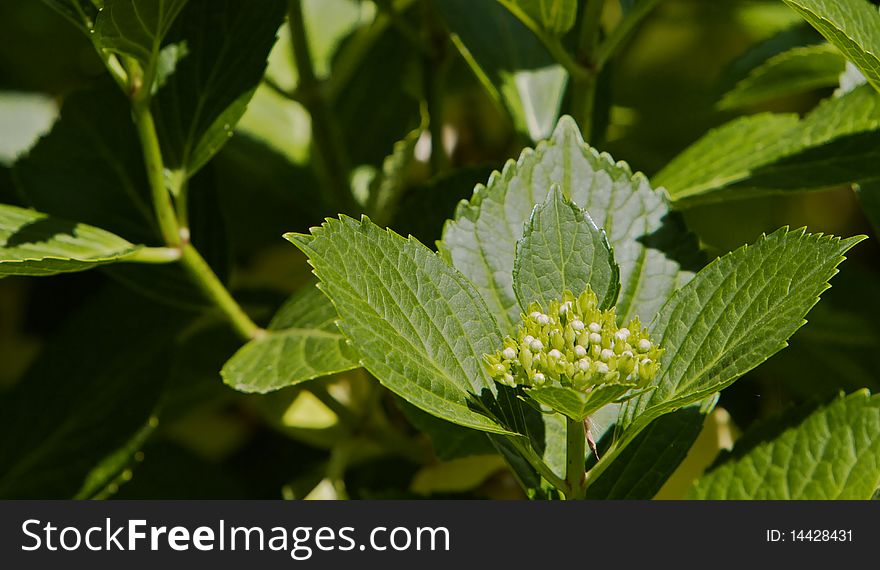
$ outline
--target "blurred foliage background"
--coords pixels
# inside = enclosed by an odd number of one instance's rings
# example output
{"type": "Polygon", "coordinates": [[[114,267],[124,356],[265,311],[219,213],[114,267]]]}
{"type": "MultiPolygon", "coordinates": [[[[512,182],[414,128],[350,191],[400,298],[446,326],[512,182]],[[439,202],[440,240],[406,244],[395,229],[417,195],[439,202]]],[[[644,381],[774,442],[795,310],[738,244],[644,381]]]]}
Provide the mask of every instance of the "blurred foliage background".
{"type": "MultiPolygon", "coordinates": [[[[294,387],[265,396],[244,396],[223,385],[217,372],[239,343],[224,327],[209,322],[191,326],[180,345],[169,351],[162,370],[141,369],[112,341],[124,334],[146,346],[165,333],[150,324],[157,311],[188,311],[178,303],[158,305],[139,280],[106,272],[89,272],[39,279],[11,277],[0,280],[0,390],[8,390],[26,374],[53,376],[59,381],[82,374],[101,382],[109,366],[99,353],[119,349],[118,374],[146,377],[164,386],[162,421],[143,426],[151,436],[132,466],[96,495],[136,498],[256,498],[340,496],[332,474],[343,479],[346,496],[360,498],[425,496],[518,497],[520,492],[499,458],[482,454],[452,461],[437,460],[426,440],[410,451],[403,442],[393,454],[376,442],[385,436],[353,434],[341,428],[338,417],[311,393],[294,387]],[[106,316],[95,323],[96,304],[106,316]]],[[[664,0],[646,19],[603,78],[602,97],[609,102],[607,136],[590,143],[651,176],[705,132],[741,114],[767,110],[806,113],[834,88],[820,88],[734,111],[718,109],[719,99],[743,74],[749,50],[787,29],[808,43],[819,38],[793,11],[777,0],[664,0]]],[[[279,94],[297,81],[285,29],[269,61],[269,83],[260,87],[231,140],[196,180],[212,218],[206,230],[240,300],[264,323],[283,299],[309,279],[309,270],[299,253],[280,238],[284,231],[302,231],[335,213],[310,164],[310,116],[300,104],[279,94]]],[[[878,391],[880,332],[880,249],[873,238],[858,246],[790,346],[723,394],[719,406],[689,458],[658,496],[680,497],[689,482],[742,427],[794,403],[825,399],[864,386],[878,391]]],[[[419,54],[396,26],[387,26],[360,66],[346,68],[345,48],[362,36],[379,11],[372,2],[351,0],[305,1],[317,72],[324,79],[347,73],[334,106],[354,168],[355,187],[368,184],[396,142],[419,125],[419,54]]],[[[10,167],[54,123],[61,103],[74,91],[106,81],[104,69],[87,38],[41,1],[0,0],[0,203],[21,204],[10,167]]],[[[439,238],[443,220],[452,216],[456,203],[532,141],[525,140],[487,93],[464,59],[448,45],[448,70],[442,93],[443,137],[451,162],[437,178],[418,143],[397,218],[381,221],[430,245],[439,238]]],[[[849,187],[829,191],[750,199],[688,209],[685,218],[711,256],[722,254],[784,225],[840,235],[874,234],[849,187]]],[[[376,397],[362,371],[320,381],[344,401],[376,397]]],[[[387,395],[388,421],[420,441],[397,402],[387,395]]],[[[614,18],[616,1],[609,1],[606,17],[614,18]]]]}

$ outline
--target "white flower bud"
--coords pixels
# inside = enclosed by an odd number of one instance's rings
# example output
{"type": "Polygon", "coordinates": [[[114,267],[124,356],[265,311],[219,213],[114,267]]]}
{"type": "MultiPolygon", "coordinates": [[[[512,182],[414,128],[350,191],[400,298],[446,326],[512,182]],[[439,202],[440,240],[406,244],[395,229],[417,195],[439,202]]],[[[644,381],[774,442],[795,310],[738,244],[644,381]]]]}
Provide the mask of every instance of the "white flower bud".
{"type": "Polygon", "coordinates": [[[539,372],[534,375],[533,379],[535,383],[539,384],[544,383],[546,379],[544,374],[539,372]]]}
{"type": "Polygon", "coordinates": [[[539,352],[543,350],[544,346],[542,342],[538,339],[533,339],[529,344],[530,349],[534,352],[539,352]]]}
{"type": "Polygon", "coordinates": [[[580,345],[576,345],[574,348],[574,352],[575,354],[578,358],[582,358],[587,355],[587,351],[584,347],[580,345]]]}
{"type": "Polygon", "coordinates": [[[559,313],[562,314],[566,314],[572,307],[572,303],[573,302],[569,301],[564,303],[560,306],[559,313]]]}
{"type": "Polygon", "coordinates": [[[606,374],[609,372],[609,368],[607,364],[603,362],[596,362],[595,364],[596,372],[600,373],[601,374],[606,374]]]}
{"type": "Polygon", "coordinates": [[[580,320],[572,320],[571,325],[572,329],[576,331],[582,331],[585,327],[584,323],[580,320]]]}
{"type": "Polygon", "coordinates": [[[631,358],[633,357],[633,353],[631,351],[627,350],[621,354],[622,357],[631,358]]]}
{"type": "Polygon", "coordinates": [[[589,337],[590,343],[598,345],[602,342],[602,336],[598,333],[594,332],[589,335],[589,337]]]}
{"type": "Polygon", "coordinates": [[[590,361],[586,359],[582,359],[577,362],[577,366],[579,370],[585,372],[589,371],[590,367],[590,361]]]}
{"type": "Polygon", "coordinates": [[[593,322],[588,326],[589,330],[593,333],[599,333],[601,330],[601,325],[597,323],[593,322]]]}
{"type": "Polygon", "coordinates": [[[630,335],[630,331],[626,328],[621,328],[615,334],[615,338],[622,341],[626,341],[630,335]]]}
{"type": "Polygon", "coordinates": [[[651,348],[651,342],[647,339],[642,339],[638,341],[637,347],[638,351],[643,353],[648,352],[651,348]]]}
{"type": "Polygon", "coordinates": [[[614,352],[610,349],[603,349],[600,354],[600,358],[604,361],[608,361],[613,355],[614,357],[614,352]]]}
{"type": "Polygon", "coordinates": [[[550,323],[550,318],[548,315],[544,314],[539,314],[539,315],[536,319],[539,325],[546,325],[550,323]]]}
{"type": "Polygon", "coordinates": [[[523,338],[523,342],[527,345],[531,345],[531,343],[536,339],[531,335],[527,335],[523,338]]]}
{"type": "Polygon", "coordinates": [[[505,359],[512,360],[516,358],[517,357],[517,353],[515,349],[511,347],[507,347],[509,348],[505,348],[502,352],[502,355],[505,359]]]}
{"type": "Polygon", "coordinates": [[[549,351],[548,356],[553,359],[558,359],[562,358],[562,354],[559,350],[555,349],[553,349],[549,351]]]}
{"type": "Polygon", "coordinates": [[[538,311],[534,311],[530,313],[529,317],[536,320],[542,315],[540,314],[543,314],[538,311]]]}

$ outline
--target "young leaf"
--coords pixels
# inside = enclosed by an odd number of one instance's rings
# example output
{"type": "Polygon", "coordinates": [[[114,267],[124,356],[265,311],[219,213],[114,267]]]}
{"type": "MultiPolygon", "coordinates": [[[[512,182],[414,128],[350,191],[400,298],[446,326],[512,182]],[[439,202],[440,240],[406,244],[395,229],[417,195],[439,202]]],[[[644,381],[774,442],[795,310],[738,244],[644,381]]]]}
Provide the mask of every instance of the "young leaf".
{"type": "Polygon", "coordinates": [[[243,347],[224,365],[221,373],[226,384],[240,391],[263,393],[294,385],[304,381],[359,367],[356,355],[350,349],[335,323],[338,317],[335,309],[326,296],[313,286],[307,285],[291,297],[279,310],[270,323],[267,336],[250,342],[243,347]]]}
{"type": "Polygon", "coordinates": [[[788,4],[842,52],[846,55],[847,59],[857,66],[875,89],[880,90],[880,14],[877,7],[866,0],[783,0],[788,4]]]}
{"type": "Polygon", "coordinates": [[[31,210],[0,204],[0,277],[8,275],[20,275],[43,276],[89,269],[96,266],[122,260],[141,248],[111,233],[91,226],[64,221],[31,210]]]}
{"type": "Polygon", "coordinates": [[[819,44],[809,46],[797,47],[776,55],[751,71],[747,77],[738,82],[732,90],[726,93],[719,103],[721,109],[732,109],[757,104],[817,88],[837,86],[841,75],[846,67],[846,61],[839,51],[829,44],[819,44]]]}
{"type": "Polygon", "coordinates": [[[73,316],[47,345],[20,382],[0,399],[0,457],[4,466],[0,473],[0,495],[4,498],[70,498],[82,489],[95,468],[121,449],[142,429],[155,410],[170,363],[170,350],[175,334],[190,322],[191,316],[147,303],[119,288],[110,288],[103,291],[73,316]]]}
{"type": "Polygon", "coordinates": [[[144,70],[155,70],[162,44],[174,21],[186,4],[188,0],[105,0],[103,9],[99,13],[96,19],[94,31],[99,46],[109,51],[136,59],[144,70]]]}
{"type": "Polygon", "coordinates": [[[633,384],[608,384],[599,386],[588,392],[584,392],[561,386],[548,386],[532,389],[527,392],[528,396],[541,404],[545,405],[573,420],[582,421],[608,404],[617,403],[634,396],[638,394],[626,394],[637,386],[633,384]]]}
{"type": "Polygon", "coordinates": [[[671,213],[661,193],[653,190],[642,174],[633,175],[625,163],[615,163],[607,154],[600,154],[585,144],[573,119],[562,117],[551,139],[524,151],[517,162],[509,161],[501,173],[494,173],[486,186],[477,186],[471,201],[460,203],[454,220],[447,223],[439,248],[442,254],[473,282],[505,331],[514,333],[520,313],[511,278],[517,241],[523,236],[524,226],[536,204],[544,202],[552,185],[558,184],[563,194],[579,207],[588,211],[597,226],[605,230],[620,269],[620,291],[617,307],[619,317],[624,323],[637,315],[648,322],[672,292],[687,282],[694,275],[685,268],[695,265],[701,257],[694,238],[686,232],[679,218],[671,213]]]}
{"type": "Polygon", "coordinates": [[[285,14],[285,2],[281,0],[262,0],[258,2],[241,2],[237,0],[191,0],[178,19],[178,25],[169,39],[184,47],[185,55],[177,62],[174,72],[160,89],[154,102],[153,107],[166,165],[170,169],[183,171],[188,176],[194,174],[225,144],[245,110],[265,71],[268,57],[285,14]]]}
{"type": "Polygon", "coordinates": [[[731,458],[708,472],[696,482],[690,493],[690,498],[699,499],[817,500],[840,499],[871,499],[880,485],[880,398],[864,390],[842,397],[815,412],[798,425],[786,430],[776,438],[758,443],[745,451],[734,448],[731,458]]]}
{"type": "Polygon", "coordinates": [[[312,235],[289,234],[285,236],[308,256],[324,292],[334,304],[341,318],[339,329],[356,346],[363,365],[387,387],[419,408],[454,423],[494,433],[508,433],[507,429],[486,412],[479,399],[487,396],[494,400],[495,385],[483,369],[482,356],[496,350],[502,340],[497,324],[480,297],[467,280],[419,242],[382,230],[365,217],[360,222],[344,216],[339,219],[329,219],[319,228],[312,228],[312,235]]]}
{"type": "Polygon", "coordinates": [[[620,287],[619,270],[604,232],[598,229],[588,214],[566,199],[559,187],[554,185],[543,203],[535,207],[522,238],[517,243],[513,274],[513,286],[523,312],[531,302],[536,301],[547,308],[552,300],[561,299],[565,290],[578,294],[590,286],[598,296],[600,309],[606,309],[615,305],[620,287]]]}
{"type": "Polygon", "coordinates": [[[641,428],[658,416],[702,399],[721,390],[786,346],[788,338],[805,323],[804,317],[828,285],[846,251],[862,240],[864,236],[842,239],[783,228],[712,262],[687,285],[678,291],[661,310],[650,326],[652,337],[665,351],[661,361],[661,368],[653,382],[657,389],[627,403],[622,414],[624,427],[637,423],[641,428]]]}
{"type": "Polygon", "coordinates": [[[840,97],[825,100],[800,122],[794,114],[763,114],[740,118],[709,132],[670,162],[654,179],[655,183],[665,186],[676,204],[685,206],[776,192],[824,188],[877,177],[877,145],[872,143],[880,126],[880,95],[868,86],[862,86],[840,97]]]}
{"type": "Polygon", "coordinates": [[[551,56],[538,38],[520,21],[499,3],[494,1],[478,2],[467,0],[438,0],[435,4],[453,34],[453,41],[491,96],[503,104],[510,114],[517,130],[535,140],[543,139],[550,134],[557,119],[569,75],[551,56]]]}

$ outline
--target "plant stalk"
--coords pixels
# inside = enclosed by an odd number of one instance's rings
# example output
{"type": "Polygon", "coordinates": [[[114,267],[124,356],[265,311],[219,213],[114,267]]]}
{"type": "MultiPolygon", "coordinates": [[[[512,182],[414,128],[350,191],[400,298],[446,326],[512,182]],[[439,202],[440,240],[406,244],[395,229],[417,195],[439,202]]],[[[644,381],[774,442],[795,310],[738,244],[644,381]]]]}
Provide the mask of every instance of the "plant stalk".
{"type": "Polygon", "coordinates": [[[566,481],[568,489],[565,498],[572,500],[584,498],[586,489],[585,465],[586,435],[583,421],[566,418],[566,481]]]}
{"type": "Polygon", "coordinates": [[[599,41],[602,10],[604,6],[604,0],[588,0],[581,18],[576,57],[576,62],[588,72],[572,77],[572,90],[571,107],[572,115],[578,124],[585,139],[589,142],[593,139],[593,119],[595,111],[596,88],[599,69],[595,61],[595,51],[599,41]]]}
{"type": "Polygon", "coordinates": [[[310,114],[312,123],[312,134],[316,165],[339,211],[352,214],[358,209],[350,187],[350,167],[338,126],[332,116],[320,82],[315,73],[304,20],[301,0],[289,0],[288,23],[290,31],[293,54],[299,77],[297,91],[304,105],[310,114]]]}

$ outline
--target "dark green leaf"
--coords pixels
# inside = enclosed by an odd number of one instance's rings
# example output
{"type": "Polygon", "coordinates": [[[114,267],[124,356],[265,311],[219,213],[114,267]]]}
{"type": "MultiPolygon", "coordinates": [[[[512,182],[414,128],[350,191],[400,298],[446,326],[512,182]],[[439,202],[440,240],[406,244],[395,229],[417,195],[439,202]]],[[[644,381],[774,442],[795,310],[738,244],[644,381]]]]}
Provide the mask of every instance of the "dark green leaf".
{"type": "Polygon", "coordinates": [[[159,398],[169,363],[169,350],[174,334],[186,321],[181,315],[144,303],[122,290],[110,289],[101,294],[76,314],[43,350],[39,358],[18,384],[0,400],[0,462],[5,467],[0,475],[0,496],[7,498],[70,498],[83,488],[90,473],[110,455],[121,449],[147,422],[159,398]]]}
{"type": "Polygon", "coordinates": [[[105,0],[103,9],[99,13],[95,23],[94,32],[98,46],[109,51],[136,59],[145,70],[154,70],[157,62],[162,44],[174,21],[186,4],[188,0],[105,0]]]}
{"type": "Polygon", "coordinates": [[[174,73],[167,79],[154,100],[153,107],[167,169],[180,170],[183,176],[189,177],[201,168],[225,144],[245,110],[266,69],[266,63],[285,13],[284,0],[262,0],[258,3],[233,0],[190,0],[168,40],[185,47],[185,56],[177,62],[174,73]]]}

